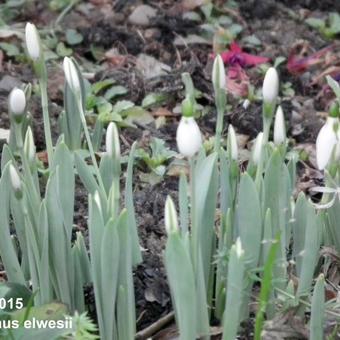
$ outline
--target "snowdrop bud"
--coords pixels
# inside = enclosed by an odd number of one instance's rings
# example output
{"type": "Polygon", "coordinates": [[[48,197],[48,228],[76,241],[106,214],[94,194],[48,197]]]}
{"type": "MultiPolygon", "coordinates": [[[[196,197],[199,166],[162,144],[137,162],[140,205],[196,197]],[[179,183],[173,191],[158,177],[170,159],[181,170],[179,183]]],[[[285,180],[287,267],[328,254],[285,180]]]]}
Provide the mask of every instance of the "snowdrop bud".
{"type": "Polygon", "coordinates": [[[283,111],[281,107],[282,106],[278,106],[276,113],[274,125],[274,143],[277,145],[285,143],[286,137],[285,121],[283,111]]]}
{"type": "Polygon", "coordinates": [[[178,224],[177,214],[175,206],[170,196],[168,196],[166,200],[165,209],[165,227],[168,235],[174,233],[178,232],[179,229],[178,224]]]}
{"type": "Polygon", "coordinates": [[[198,152],[201,147],[202,143],[202,138],[200,130],[194,118],[192,117],[182,117],[178,126],[177,130],[176,139],[178,148],[180,153],[187,157],[191,157],[197,152],[198,152]]]}
{"type": "Polygon", "coordinates": [[[244,255],[244,249],[243,251],[241,242],[240,237],[238,237],[235,243],[235,251],[238,258],[242,257],[243,253],[244,255]]]}
{"type": "Polygon", "coordinates": [[[263,95],[263,99],[265,103],[269,103],[271,104],[275,102],[277,98],[278,94],[279,86],[279,81],[278,74],[275,68],[274,67],[270,67],[267,71],[264,78],[262,90],[263,95]]]}
{"type": "Polygon", "coordinates": [[[25,112],[26,104],[26,97],[24,91],[18,88],[14,88],[11,92],[9,96],[9,110],[12,115],[13,113],[14,118],[16,119],[20,119],[24,113],[25,112]]]}
{"type": "Polygon", "coordinates": [[[230,123],[228,130],[228,146],[230,149],[230,153],[231,157],[233,160],[237,160],[238,158],[238,149],[237,140],[236,136],[235,131],[232,125],[230,123]]]}
{"type": "Polygon", "coordinates": [[[324,125],[319,132],[316,142],[316,155],[317,165],[319,170],[323,170],[327,165],[332,155],[333,150],[337,142],[337,136],[335,130],[338,126],[339,122],[338,118],[328,117],[324,125]]]}
{"type": "Polygon", "coordinates": [[[37,61],[41,56],[41,51],[40,38],[37,30],[35,25],[27,22],[25,30],[26,42],[27,50],[30,57],[33,61],[37,61]]]}
{"type": "Polygon", "coordinates": [[[107,154],[111,157],[119,158],[120,156],[120,146],[119,135],[117,127],[115,123],[111,122],[108,126],[107,128],[106,137],[106,150],[107,154]]]}
{"type": "Polygon", "coordinates": [[[69,57],[65,57],[64,59],[63,66],[65,76],[67,83],[72,91],[77,95],[80,95],[81,91],[80,82],[78,74],[76,67],[74,63],[69,57]]]}
{"type": "Polygon", "coordinates": [[[21,180],[17,172],[17,171],[13,165],[14,164],[10,164],[9,167],[9,172],[11,184],[15,193],[15,196],[19,199],[23,198],[22,197],[22,185],[21,180]]]}
{"type": "Polygon", "coordinates": [[[218,89],[225,89],[226,85],[226,77],[225,72],[224,63],[220,55],[218,53],[215,58],[213,66],[212,75],[212,80],[214,88],[216,94],[218,89]]]}
{"type": "Polygon", "coordinates": [[[255,141],[255,146],[254,144],[252,159],[255,164],[258,165],[260,161],[262,153],[263,143],[263,132],[260,132],[257,137],[255,141]]]}
{"type": "Polygon", "coordinates": [[[35,160],[36,151],[36,147],[34,143],[33,135],[32,131],[30,127],[28,127],[26,132],[24,144],[24,152],[29,162],[29,163],[33,163],[35,160]]]}

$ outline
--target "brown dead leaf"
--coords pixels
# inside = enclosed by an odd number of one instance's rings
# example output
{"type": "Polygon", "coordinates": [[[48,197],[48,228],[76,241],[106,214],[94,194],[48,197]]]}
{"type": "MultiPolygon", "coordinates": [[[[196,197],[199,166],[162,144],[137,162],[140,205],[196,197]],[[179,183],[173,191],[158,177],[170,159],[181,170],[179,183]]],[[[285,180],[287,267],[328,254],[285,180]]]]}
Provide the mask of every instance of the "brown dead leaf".
{"type": "Polygon", "coordinates": [[[166,109],[166,108],[161,107],[156,109],[152,112],[153,117],[154,116],[159,117],[170,117],[177,116],[176,114],[166,109]]]}

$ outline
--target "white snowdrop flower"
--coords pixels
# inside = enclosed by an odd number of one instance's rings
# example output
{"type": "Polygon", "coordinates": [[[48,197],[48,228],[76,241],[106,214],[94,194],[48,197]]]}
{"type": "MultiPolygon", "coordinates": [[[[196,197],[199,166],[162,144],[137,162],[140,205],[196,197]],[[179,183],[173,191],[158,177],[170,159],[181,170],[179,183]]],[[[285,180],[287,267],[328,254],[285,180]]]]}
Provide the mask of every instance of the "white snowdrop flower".
{"type": "Polygon", "coordinates": [[[235,243],[235,248],[236,254],[238,258],[242,257],[243,253],[244,255],[244,250],[243,250],[241,242],[240,237],[238,237],[235,243]]]}
{"type": "Polygon", "coordinates": [[[250,105],[250,100],[249,99],[245,99],[243,103],[242,104],[243,109],[246,110],[247,110],[250,105]]]}
{"type": "Polygon", "coordinates": [[[276,113],[274,125],[274,143],[277,145],[285,143],[286,139],[286,132],[284,115],[283,111],[281,107],[282,106],[278,106],[276,113]]]}
{"type": "Polygon", "coordinates": [[[260,132],[257,137],[255,141],[255,142],[253,150],[252,159],[255,164],[258,165],[260,161],[262,153],[263,145],[263,132],[260,132]]]}
{"type": "Polygon", "coordinates": [[[170,196],[168,196],[166,200],[165,207],[165,227],[168,235],[169,234],[174,233],[178,231],[179,230],[178,223],[177,214],[175,206],[170,196]]]}
{"type": "Polygon", "coordinates": [[[238,158],[238,148],[236,134],[234,129],[232,125],[230,124],[228,129],[229,145],[231,158],[234,160],[237,160],[238,158]]]}
{"type": "Polygon", "coordinates": [[[279,79],[278,74],[275,68],[274,67],[270,67],[267,71],[264,78],[262,90],[263,98],[264,102],[269,103],[274,103],[276,100],[278,95],[279,85],[279,79]]]}
{"type": "Polygon", "coordinates": [[[120,144],[118,130],[116,125],[113,121],[108,125],[106,135],[106,153],[111,157],[120,157],[120,144]]]}
{"type": "Polygon", "coordinates": [[[328,117],[325,123],[319,132],[316,141],[316,155],[317,165],[319,170],[323,170],[327,165],[330,160],[334,148],[337,143],[337,136],[334,130],[335,126],[340,123],[339,122],[338,118],[328,117]]]}
{"type": "Polygon", "coordinates": [[[14,164],[10,164],[9,167],[9,172],[11,184],[17,198],[21,198],[22,196],[22,185],[21,180],[17,172],[17,171],[13,165],[14,164]]]}
{"type": "Polygon", "coordinates": [[[33,61],[37,61],[41,56],[41,48],[39,34],[37,30],[35,25],[30,23],[26,23],[25,33],[27,50],[30,57],[33,61]]]}
{"type": "Polygon", "coordinates": [[[24,91],[18,88],[14,88],[11,92],[9,96],[9,108],[11,113],[16,116],[20,116],[25,112],[26,104],[26,97],[24,91]]]}
{"type": "Polygon", "coordinates": [[[78,74],[76,67],[74,63],[69,57],[65,57],[64,59],[63,66],[65,76],[67,83],[68,84],[70,88],[75,94],[80,95],[81,91],[80,82],[78,74]]]}
{"type": "Polygon", "coordinates": [[[192,157],[194,154],[198,152],[201,147],[202,143],[202,138],[200,130],[194,118],[192,117],[182,117],[178,126],[176,136],[177,145],[180,153],[184,156],[188,157],[192,157]]]}
{"type": "Polygon", "coordinates": [[[26,132],[24,144],[24,152],[29,162],[32,163],[34,162],[36,153],[36,148],[34,142],[33,134],[31,129],[32,128],[28,127],[26,132]]]}
{"type": "Polygon", "coordinates": [[[213,65],[212,76],[212,80],[214,87],[216,93],[218,89],[225,89],[226,87],[226,77],[224,63],[220,55],[218,53],[215,58],[213,65]]]}

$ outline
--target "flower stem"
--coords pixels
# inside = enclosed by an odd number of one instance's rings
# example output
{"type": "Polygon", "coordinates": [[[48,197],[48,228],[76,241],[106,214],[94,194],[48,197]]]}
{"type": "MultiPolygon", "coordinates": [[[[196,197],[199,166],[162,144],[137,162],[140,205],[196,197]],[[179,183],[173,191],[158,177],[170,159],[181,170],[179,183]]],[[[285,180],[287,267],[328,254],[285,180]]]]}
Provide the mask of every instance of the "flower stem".
{"type": "Polygon", "coordinates": [[[215,142],[214,151],[217,152],[219,151],[221,144],[222,133],[223,127],[224,110],[222,109],[217,109],[217,122],[216,127],[215,142]]]}
{"type": "Polygon", "coordinates": [[[39,84],[40,82],[41,98],[42,107],[43,115],[44,128],[45,136],[45,140],[47,151],[49,168],[53,161],[53,148],[51,132],[49,116],[48,105],[47,84],[46,79],[40,79],[39,84]]]}
{"type": "Polygon", "coordinates": [[[104,194],[106,192],[105,187],[102,180],[99,169],[98,164],[96,160],[94,151],[91,139],[87,125],[85,117],[85,113],[83,107],[81,99],[79,101],[78,99],[78,104],[80,115],[81,120],[83,127],[90,155],[94,168],[98,183],[104,194]]]}

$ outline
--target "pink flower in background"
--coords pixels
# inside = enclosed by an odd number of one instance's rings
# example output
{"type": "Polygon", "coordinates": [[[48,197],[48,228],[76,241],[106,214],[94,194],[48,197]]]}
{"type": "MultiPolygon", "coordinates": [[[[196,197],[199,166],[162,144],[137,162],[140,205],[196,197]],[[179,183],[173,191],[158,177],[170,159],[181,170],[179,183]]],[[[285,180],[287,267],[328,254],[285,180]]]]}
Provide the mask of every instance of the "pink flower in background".
{"type": "Polygon", "coordinates": [[[241,47],[235,42],[230,44],[230,49],[221,53],[221,57],[224,63],[229,65],[227,72],[227,87],[228,91],[234,95],[244,97],[248,95],[249,78],[245,70],[246,67],[252,67],[269,61],[269,58],[258,56],[253,55],[242,51],[241,47]]]}

